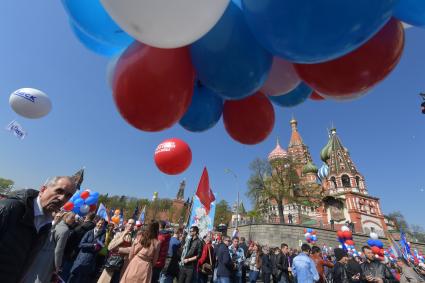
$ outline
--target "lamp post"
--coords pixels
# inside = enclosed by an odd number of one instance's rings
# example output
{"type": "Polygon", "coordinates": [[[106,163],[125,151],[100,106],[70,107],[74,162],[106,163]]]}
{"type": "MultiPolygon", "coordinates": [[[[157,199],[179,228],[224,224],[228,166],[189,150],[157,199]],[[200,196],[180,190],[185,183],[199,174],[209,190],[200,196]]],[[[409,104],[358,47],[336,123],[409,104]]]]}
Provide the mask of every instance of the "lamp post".
{"type": "Polygon", "coordinates": [[[225,168],[225,173],[231,174],[235,179],[236,180],[237,190],[237,200],[236,217],[236,229],[238,228],[239,220],[239,208],[240,204],[239,191],[239,187],[238,176],[231,170],[227,168],[226,170],[225,168]]]}

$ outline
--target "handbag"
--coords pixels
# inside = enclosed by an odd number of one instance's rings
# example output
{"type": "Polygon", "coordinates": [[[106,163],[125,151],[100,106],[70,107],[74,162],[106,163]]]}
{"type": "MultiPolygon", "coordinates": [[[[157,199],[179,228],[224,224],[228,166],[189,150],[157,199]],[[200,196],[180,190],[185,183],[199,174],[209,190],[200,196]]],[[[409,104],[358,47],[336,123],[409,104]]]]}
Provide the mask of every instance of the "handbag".
{"type": "Polygon", "coordinates": [[[118,271],[122,268],[124,261],[123,257],[119,255],[110,255],[107,260],[104,266],[105,266],[106,269],[112,271],[118,271]]]}
{"type": "Polygon", "coordinates": [[[212,263],[210,247],[209,249],[208,247],[209,263],[206,263],[206,262],[201,265],[201,272],[204,274],[208,275],[212,275],[213,273],[212,263]]]}

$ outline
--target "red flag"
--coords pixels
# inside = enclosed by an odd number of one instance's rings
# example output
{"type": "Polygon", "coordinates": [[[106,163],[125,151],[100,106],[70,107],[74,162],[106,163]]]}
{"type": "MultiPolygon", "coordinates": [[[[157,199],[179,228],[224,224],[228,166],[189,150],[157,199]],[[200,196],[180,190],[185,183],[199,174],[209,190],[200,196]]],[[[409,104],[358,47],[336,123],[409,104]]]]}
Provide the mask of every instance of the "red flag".
{"type": "Polygon", "coordinates": [[[199,183],[198,186],[196,194],[200,200],[200,201],[204,206],[206,210],[207,214],[208,214],[210,210],[210,206],[213,201],[215,201],[215,197],[210,187],[208,173],[206,168],[205,166],[199,183]]]}

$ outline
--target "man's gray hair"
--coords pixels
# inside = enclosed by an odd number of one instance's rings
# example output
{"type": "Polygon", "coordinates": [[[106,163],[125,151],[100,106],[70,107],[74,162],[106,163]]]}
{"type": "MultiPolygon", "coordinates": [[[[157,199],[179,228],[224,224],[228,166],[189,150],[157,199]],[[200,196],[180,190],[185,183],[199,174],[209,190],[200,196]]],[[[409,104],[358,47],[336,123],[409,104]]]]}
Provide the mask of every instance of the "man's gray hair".
{"type": "Polygon", "coordinates": [[[57,182],[61,179],[68,179],[74,186],[75,188],[75,183],[72,177],[66,176],[57,176],[49,178],[48,178],[44,184],[44,186],[49,187],[56,185],[57,182]]]}

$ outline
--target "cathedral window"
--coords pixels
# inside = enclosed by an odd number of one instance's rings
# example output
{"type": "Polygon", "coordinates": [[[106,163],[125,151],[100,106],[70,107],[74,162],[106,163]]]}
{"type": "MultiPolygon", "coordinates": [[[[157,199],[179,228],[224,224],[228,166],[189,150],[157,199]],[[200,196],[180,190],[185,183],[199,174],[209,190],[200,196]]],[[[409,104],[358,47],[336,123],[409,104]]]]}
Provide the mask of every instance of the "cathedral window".
{"type": "Polygon", "coordinates": [[[351,187],[350,180],[349,176],[347,175],[342,175],[341,179],[342,179],[343,188],[344,187],[351,187]]]}
{"type": "Polygon", "coordinates": [[[356,176],[355,180],[356,178],[356,184],[359,189],[360,187],[360,177],[358,176],[356,176]]]}
{"type": "Polygon", "coordinates": [[[331,177],[331,180],[334,185],[334,188],[337,188],[337,185],[335,177],[333,177],[335,176],[331,177]]]}

